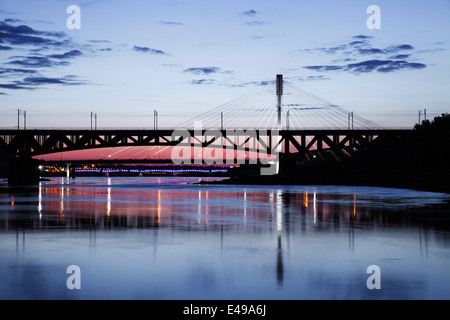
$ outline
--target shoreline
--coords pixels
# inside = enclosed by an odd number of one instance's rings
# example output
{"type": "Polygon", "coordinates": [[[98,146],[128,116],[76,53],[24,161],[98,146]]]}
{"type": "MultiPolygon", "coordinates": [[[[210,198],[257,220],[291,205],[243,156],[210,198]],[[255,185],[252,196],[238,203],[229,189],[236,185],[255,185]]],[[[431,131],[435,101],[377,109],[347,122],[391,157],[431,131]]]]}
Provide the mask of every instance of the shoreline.
{"type": "MultiPolygon", "coordinates": [[[[450,195],[450,187],[449,183],[450,179],[446,179],[445,175],[439,177],[440,179],[435,177],[430,180],[428,176],[422,176],[415,179],[400,177],[382,178],[384,177],[370,177],[352,176],[354,177],[332,176],[303,177],[295,176],[290,177],[283,175],[275,175],[271,176],[243,176],[237,177],[215,176],[194,176],[203,180],[191,184],[196,185],[236,185],[267,186],[274,185],[297,186],[347,186],[364,187],[389,188],[411,190],[426,192],[441,193],[450,195]],[[206,178],[225,178],[222,180],[215,180],[207,181],[206,178]],[[428,177],[428,180],[423,178],[428,177]]],[[[51,176],[41,177],[40,181],[50,181],[51,176]]],[[[186,177],[195,177],[193,176],[170,176],[179,178],[186,177]]],[[[152,177],[170,177],[169,176],[154,176],[152,177]]],[[[91,176],[78,176],[81,178],[91,176]]],[[[106,175],[94,177],[107,177],[106,175]]],[[[7,178],[2,182],[7,183],[7,178]]],[[[110,177],[122,177],[114,175],[110,177]]]]}
{"type": "Polygon", "coordinates": [[[374,180],[370,181],[359,179],[312,179],[292,178],[281,176],[254,176],[250,177],[231,177],[227,179],[219,181],[202,181],[195,184],[204,185],[270,185],[303,186],[307,185],[334,186],[348,186],[365,187],[388,188],[413,190],[417,191],[439,193],[444,193],[450,195],[450,187],[446,185],[432,184],[420,184],[411,182],[399,181],[378,181],[374,180]]]}

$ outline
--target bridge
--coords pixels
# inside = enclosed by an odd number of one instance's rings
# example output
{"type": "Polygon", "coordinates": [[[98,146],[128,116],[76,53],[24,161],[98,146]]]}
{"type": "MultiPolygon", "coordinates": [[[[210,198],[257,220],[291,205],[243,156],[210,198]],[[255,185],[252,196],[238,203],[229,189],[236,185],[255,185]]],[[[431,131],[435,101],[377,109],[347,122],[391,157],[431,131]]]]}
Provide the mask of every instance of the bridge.
{"type": "MultiPolygon", "coordinates": [[[[147,146],[208,148],[241,151],[270,155],[276,154],[279,150],[282,154],[302,155],[306,156],[313,153],[327,152],[342,153],[343,150],[366,147],[375,140],[396,140],[406,138],[413,130],[387,130],[373,129],[341,130],[337,129],[329,130],[324,129],[312,130],[219,130],[206,129],[198,130],[95,130],[67,130],[63,129],[43,130],[0,130],[0,153],[9,155],[15,158],[29,158],[41,155],[71,151],[104,148],[130,147],[147,146]],[[223,139],[226,143],[216,143],[223,139]],[[192,137],[192,139],[182,139],[187,137],[192,137]]],[[[184,161],[195,160],[195,155],[191,155],[191,158],[180,159],[184,161]]],[[[175,159],[160,159],[154,162],[162,162],[175,159]]],[[[121,159],[125,162],[134,159],[121,159]]],[[[145,159],[151,162],[153,159],[145,159]]]]}
{"type": "Polygon", "coordinates": [[[277,75],[276,80],[252,93],[234,100],[169,129],[158,128],[156,119],[153,129],[142,130],[134,129],[32,129],[24,130],[0,129],[0,156],[11,166],[9,183],[18,183],[31,173],[23,169],[35,165],[32,160],[40,156],[66,152],[107,148],[149,148],[153,150],[140,159],[108,156],[104,161],[123,162],[132,162],[132,160],[149,163],[162,162],[180,164],[195,164],[254,163],[266,161],[278,161],[284,158],[289,158],[304,161],[329,158],[339,161],[344,158],[352,157],[354,153],[366,148],[376,141],[400,141],[408,138],[413,130],[387,130],[342,108],[284,82],[282,75],[277,75]],[[285,87],[289,89],[290,95],[285,94],[285,87]]]}

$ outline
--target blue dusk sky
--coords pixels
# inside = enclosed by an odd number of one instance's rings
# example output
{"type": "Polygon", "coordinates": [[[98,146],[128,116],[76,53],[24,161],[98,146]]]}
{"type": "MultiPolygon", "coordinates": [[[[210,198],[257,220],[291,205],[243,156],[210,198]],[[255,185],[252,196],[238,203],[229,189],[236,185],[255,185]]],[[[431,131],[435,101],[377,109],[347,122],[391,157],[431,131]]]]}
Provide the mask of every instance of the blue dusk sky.
{"type": "Polygon", "coordinates": [[[188,1],[180,0],[0,0],[0,127],[7,128],[17,127],[17,109],[27,111],[27,127],[89,127],[91,111],[98,114],[99,127],[153,127],[153,109],[158,109],[160,127],[171,127],[198,113],[207,111],[273,82],[277,74],[283,74],[286,82],[386,127],[413,126],[418,119],[418,111],[426,108],[430,117],[450,111],[450,0],[416,1],[397,0],[393,1],[337,0],[302,1],[230,0],[225,1],[207,0],[188,1]],[[366,10],[371,4],[381,8],[381,29],[369,29],[366,22],[371,15],[366,10]],[[66,22],[72,16],[66,10],[72,4],[80,7],[80,29],[68,29],[66,22]]]}

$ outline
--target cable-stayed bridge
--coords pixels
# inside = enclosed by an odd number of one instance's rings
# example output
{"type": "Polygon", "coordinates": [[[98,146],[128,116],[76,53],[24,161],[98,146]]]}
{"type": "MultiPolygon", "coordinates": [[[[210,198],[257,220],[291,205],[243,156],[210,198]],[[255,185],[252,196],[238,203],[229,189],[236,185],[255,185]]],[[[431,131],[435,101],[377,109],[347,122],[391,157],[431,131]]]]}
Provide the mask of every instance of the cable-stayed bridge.
{"type": "Polygon", "coordinates": [[[188,120],[178,125],[177,128],[192,128],[195,122],[200,121],[205,129],[251,129],[308,130],[347,130],[351,129],[368,130],[384,129],[376,124],[310,93],[300,89],[285,81],[277,85],[276,81],[271,82],[246,95],[237,98],[188,120]],[[280,101],[280,110],[277,109],[280,101]]]}
{"type": "MultiPolygon", "coordinates": [[[[365,148],[375,141],[392,140],[401,140],[408,136],[413,130],[388,130],[351,112],[300,89],[283,80],[282,75],[277,75],[276,80],[263,86],[251,93],[233,100],[168,129],[159,129],[155,118],[154,129],[104,129],[98,130],[50,129],[18,130],[0,129],[0,152],[3,158],[13,161],[46,155],[100,149],[109,150],[100,157],[84,160],[97,160],[121,162],[139,161],[144,162],[163,162],[180,164],[201,163],[215,164],[242,163],[251,163],[257,161],[277,161],[281,158],[288,156],[304,161],[330,158],[338,161],[343,158],[350,157],[361,148],[365,148]]],[[[85,158],[87,153],[78,153],[78,160],[85,158]]]]}

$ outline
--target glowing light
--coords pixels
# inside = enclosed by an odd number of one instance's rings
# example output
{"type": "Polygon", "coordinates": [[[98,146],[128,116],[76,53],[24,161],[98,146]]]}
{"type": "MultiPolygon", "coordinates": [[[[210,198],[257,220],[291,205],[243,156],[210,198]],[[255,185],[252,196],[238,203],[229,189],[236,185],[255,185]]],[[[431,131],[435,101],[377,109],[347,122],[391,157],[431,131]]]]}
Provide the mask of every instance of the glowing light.
{"type": "Polygon", "coordinates": [[[157,213],[157,217],[158,225],[160,224],[161,212],[161,190],[158,190],[158,198],[157,213]]]}
{"type": "Polygon", "coordinates": [[[41,182],[39,182],[39,186],[38,203],[38,211],[40,215],[40,219],[41,217],[41,212],[43,207],[42,204],[42,187],[41,182]]]}
{"type": "Polygon", "coordinates": [[[107,214],[108,218],[110,218],[111,208],[111,187],[108,187],[107,190],[107,214]]]}
{"type": "Polygon", "coordinates": [[[244,192],[244,226],[246,226],[247,218],[247,194],[245,190],[244,192]]]}
{"type": "Polygon", "coordinates": [[[316,193],[314,193],[313,196],[313,204],[314,220],[314,224],[316,224],[317,220],[317,212],[316,197],[316,193]]]}
{"type": "Polygon", "coordinates": [[[61,193],[60,210],[60,221],[62,221],[63,214],[64,210],[64,190],[65,189],[61,188],[61,193]]]}
{"type": "Polygon", "coordinates": [[[276,207],[276,216],[277,228],[278,236],[280,236],[282,232],[282,194],[281,190],[278,190],[277,194],[276,207]]]}

